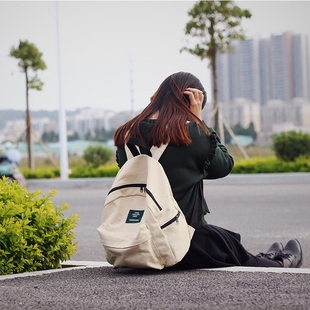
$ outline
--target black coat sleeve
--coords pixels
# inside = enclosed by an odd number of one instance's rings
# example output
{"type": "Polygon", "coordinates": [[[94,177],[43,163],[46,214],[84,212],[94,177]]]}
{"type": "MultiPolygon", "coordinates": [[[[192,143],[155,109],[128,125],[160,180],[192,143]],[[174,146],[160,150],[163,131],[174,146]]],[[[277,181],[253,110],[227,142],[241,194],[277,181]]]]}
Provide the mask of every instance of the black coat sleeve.
{"type": "Polygon", "coordinates": [[[234,164],[233,157],[229,153],[227,149],[221,142],[219,137],[215,131],[211,128],[209,128],[211,132],[211,137],[210,135],[211,142],[209,155],[204,167],[204,179],[215,179],[224,177],[228,175],[232,171],[234,164]]]}

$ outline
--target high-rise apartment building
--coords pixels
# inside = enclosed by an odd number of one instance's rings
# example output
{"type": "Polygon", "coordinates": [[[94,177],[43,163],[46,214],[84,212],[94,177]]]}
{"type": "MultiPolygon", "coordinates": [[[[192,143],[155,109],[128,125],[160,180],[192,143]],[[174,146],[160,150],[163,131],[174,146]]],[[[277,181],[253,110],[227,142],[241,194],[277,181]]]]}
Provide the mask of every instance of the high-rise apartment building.
{"type": "Polygon", "coordinates": [[[306,98],[310,101],[310,69],[309,71],[310,65],[310,47],[308,37],[300,34],[292,35],[292,57],[293,79],[293,98],[306,98]]]}
{"type": "Polygon", "coordinates": [[[220,101],[224,104],[229,104],[240,98],[253,102],[258,103],[262,106],[271,101],[280,101],[286,103],[291,103],[295,97],[310,101],[309,41],[307,36],[299,34],[294,34],[289,32],[279,35],[273,35],[269,38],[265,39],[250,39],[243,41],[236,42],[234,45],[234,52],[227,54],[218,54],[217,63],[219,83],[219,95],[220,101]]]}
{"type": "Polygon", "coordinates": [[[269,53],[270,51],[270,57],[271,91],[268,99],[275,100],[280,100],[283,102],[291,102],[293,95],[293,79],[292,72],[293,72],[292,63],[291,33],[285,33],[282,35],[272,35],[269,42],[270,46],[269,53]]]}
{"type": "Polygon", "coordinates": [[[262,105],[264,105],[268,101],[271,96],[272,88],[271,79],[272,81],[271,74],[271,65],[270,48],[269,39],[261,39],[259,43],[259,72],[257,73],[259,77],[259,81],[260,99],[258,102],[262,105]]]}

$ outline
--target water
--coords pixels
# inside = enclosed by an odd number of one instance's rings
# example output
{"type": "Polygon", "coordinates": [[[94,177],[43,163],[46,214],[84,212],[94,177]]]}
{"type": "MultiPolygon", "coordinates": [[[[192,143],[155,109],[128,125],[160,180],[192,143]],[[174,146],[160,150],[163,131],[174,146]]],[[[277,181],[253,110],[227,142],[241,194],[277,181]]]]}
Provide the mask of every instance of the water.
{"type": "MultiPolygon", "coordinates": [[[[78,156],[82,156],[86,148],[93,145],[101,145],[104,147],[108,147],[112,149],[114,149],[113,139],[108,141],[109,142],[90,141],[86,140],[76,140],[74,141],[68,141],[67,144],[68,154],[72,156],[74,155],[78,156]]],[[[48,143],[44,144],[45,147],[51,155],[57,157],[59,156],[60,145],[59,141],[54,143],[48,143]]],[[[33,146],[33,152],[37,157],[44,156],[45,158],[45,151],[42,146],[38,143],[34,143],[33,146]]],[[[28,155],[27,154],[27,143],[23,142],[19,144],[18,149],[21,153],[23,157],[28,155]]]]}

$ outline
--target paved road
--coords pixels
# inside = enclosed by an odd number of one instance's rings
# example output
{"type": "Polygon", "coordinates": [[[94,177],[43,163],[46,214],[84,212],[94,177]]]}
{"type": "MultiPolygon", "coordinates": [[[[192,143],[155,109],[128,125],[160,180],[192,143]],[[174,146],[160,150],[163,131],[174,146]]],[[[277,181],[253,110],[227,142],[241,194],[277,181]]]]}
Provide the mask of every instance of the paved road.
{"type": "MultiPolygon", "coordinates": [[[[298,174],[291,174],[231,175],[223,179],[210,181],[205,181],[205,194],[211,213],[207,217],[208,222],[240,233],[245,247],[254,254],[266,250],[275,240],[285,243],[292,238],[299,238],[304,250],[304,260],[303,267],[310,268],[310,218],[310,173],[298,174]]],[[[29,191],[40,186],[45,192],[52,188],[57,188],[57,193],[54,198],[56,205],[65,202],[70,203],[69,213],[78,213],[81,218],[75,231],[78,244],[78,251],[72,258],[73,260],[94,261],[102,261],[104,257],[102,247],[96,229],[100,224],[100,220],[103,204],[107,193],[114,179],[87,179],[85,180],[74,180],[72,184],[50,181],[42,182],[34,181],[29,183],[29,191]]]]}
{"type": "MultiPolygon", "coordinates": [[[[93,309],[255,309],[287,309],[310,310],[310,269],[260,268],[234,268],[211,270],[199,270],[172,272],[164,271],[139,271],[123,268],[115,270],[109,267],[82,267],[47,273],[31,273],[18,278],[8,278],[0,275],[0,309],[9,310],[23,309],[38,310],[72,309],[76,310],[93,309]]],[[[222,180],[206,182],[205,190],[211,212],[208,216],[208,222],[241,232],[245,246],[254,253],[266,249],[275,239],[285,243],[288,239],[296,237],[300,240],[304,250],[304,268],[309,268],[310,223],[310,174],[283,174],[281,175],[230,176],[222,180]]],[[[71,204],[69,212],[77,212],[81,219],[76,230],[76,237],[79,244],[77,253],[71,259],[101,261],[103,254],[96,229],[100,223],[101,210],[107,191],[111,185],[112,179],[97,179],[95,180],[75,180],[67,182],[55,181],[34,181],[29,183],[30,190],[40,187],[45,191],[55,187],[59,193],[53,198],[56,204],[67,202],[71,204]]]]}

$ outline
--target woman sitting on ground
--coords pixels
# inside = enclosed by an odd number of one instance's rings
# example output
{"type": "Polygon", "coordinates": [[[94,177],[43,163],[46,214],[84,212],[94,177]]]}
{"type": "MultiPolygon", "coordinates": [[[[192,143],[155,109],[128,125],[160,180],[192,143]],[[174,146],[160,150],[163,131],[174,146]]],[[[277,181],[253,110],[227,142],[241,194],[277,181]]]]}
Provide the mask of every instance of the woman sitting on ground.
{"type": "Polygon", "coordinates": [[[275,242],[266,252],[255,256],[248,252],[240,242],[241,238],[239,234],[207,223],[204,216],[209,212],[203,193],[203,179],[215,179],[227,176],[231,171],[234,165],[233,159],[221,142],[216,132],[202,121],[201,112],[206,103],[206,93],[199,79],[190,73],[180,72],[171,75],[165,79],[151,98],[149,105],[138,115],[119,128],[115,135],[115,144],[117,148],[117,161],[120,167],[127,161],[124,145],[131,136],[145,140],[151,146],[159,146],[163,144],[169,144],[159,161],[163,167],[170,182],[173,194],[185,216],[188,223],[196,229],[191,242],[190,248],[185,257],[173,268],[212,268],[234,266],[282,267],[296,268],[302,265],[302,249],[297,239],[292,239],[283,247],[280,242],[275,242]]]}

